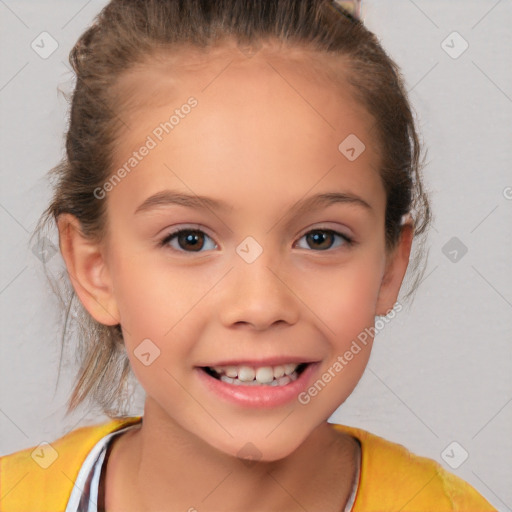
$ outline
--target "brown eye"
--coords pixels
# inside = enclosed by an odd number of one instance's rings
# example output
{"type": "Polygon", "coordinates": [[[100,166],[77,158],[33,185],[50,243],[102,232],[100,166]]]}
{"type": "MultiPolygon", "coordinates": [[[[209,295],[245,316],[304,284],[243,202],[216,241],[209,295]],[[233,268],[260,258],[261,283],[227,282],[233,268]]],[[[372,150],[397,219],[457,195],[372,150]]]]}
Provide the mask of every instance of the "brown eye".
{"type": "Polygon", "coordinates": [[[341,242],[336,247],[352,244],[352,240],[345,235],[332,230],[324,229],[316,229],[305,234],[301,239],[305,238],[309,248],[316,249],[320,251],[324,251],[333,248],[336,238],[340,238],[341,242]]]}
{"type": "Polygon", "coordinates": [[[201,250],[205,245],[205,239],[212,239],[201,230],[181,229],[168,235],[162,240],[161,245],[166,246],[170,245],[174,250],[182,252],[201,252],[201,250]],[[174,245],[169,243],[176,240],[178,248],[175,243],[174,245]]]}
{"type": "Polygon", "coordinates": [[[181,231],[177,236],[178,243],[180,247],[185,249],[190,248],[195,251],[199,251],[204,243],[204,238],[202,233],[198,231],[191,232],[181,231]]]}

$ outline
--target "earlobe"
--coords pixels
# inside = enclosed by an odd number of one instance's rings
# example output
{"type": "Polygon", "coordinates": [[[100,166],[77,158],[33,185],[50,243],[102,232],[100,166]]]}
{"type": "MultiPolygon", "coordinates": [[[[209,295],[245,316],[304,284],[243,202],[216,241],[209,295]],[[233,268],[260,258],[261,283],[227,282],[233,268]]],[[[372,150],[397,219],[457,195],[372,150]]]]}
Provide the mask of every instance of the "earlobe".
{"type": "Polygon", "coordinates": [[[408,266],[412,243],[414,235],[414,229],[412,221],[409,220],[402,225],[400,239],[393,251],[388,257],[386,268],[380,287],[376,310],[376,315],[384,316],[392,309],[395,304],[408,266]]]}
{"type": "Polygon", "coordinates": [[[95,320],[104,325],[115,325],[120,323],[120,317],[116,302],[112,292],[112,286],[107,266],[100,246],[83,235],[80,224],[77,218],[70,214],[61,214],[58,220],[59,244],[62,255],[65,262],[70,280],[82,304],[95,320]]]}

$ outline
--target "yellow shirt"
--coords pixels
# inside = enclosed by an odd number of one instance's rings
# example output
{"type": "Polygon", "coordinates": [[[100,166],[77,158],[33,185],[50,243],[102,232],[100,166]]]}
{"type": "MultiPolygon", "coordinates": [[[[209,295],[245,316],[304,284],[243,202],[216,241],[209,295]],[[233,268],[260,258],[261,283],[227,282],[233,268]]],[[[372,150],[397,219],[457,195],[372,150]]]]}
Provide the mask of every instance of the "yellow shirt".
{"type": "MultiPolygon", "coordinates": [[[[475,489],[462,479],[450,473],[434,460],[413,454],[400,444],[393,443],[362,429],[340,425],[332,425],[337,429],[357,438],[361,444],[361,463],[359,484],[352,512],[442,512],[453,511],[476,512],[496,512],[496,508],[489,504],[475,489]]],[[[41,445],[0,457],[0,512],[59,512],[65,510],[75,481],[86,456],[99,440],[110,433],[141,421],[141,416],[115,419],[105,423],[76,429],[48,445],[41,445]]]]}

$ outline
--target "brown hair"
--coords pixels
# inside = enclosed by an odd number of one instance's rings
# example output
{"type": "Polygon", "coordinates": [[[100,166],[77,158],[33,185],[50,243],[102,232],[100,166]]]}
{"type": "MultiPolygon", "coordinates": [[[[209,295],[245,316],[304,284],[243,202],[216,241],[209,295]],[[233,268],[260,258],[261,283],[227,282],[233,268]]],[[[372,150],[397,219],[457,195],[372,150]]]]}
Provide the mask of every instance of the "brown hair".
{"type": "MultiPolygon", "coordinates": [[[[429,203],[421,181],[420,145],[412,112],[398,67],[388,56],[373,33],[337,3],[326,0],[111,0],[96,17],[93,23],[80,37],[70,53],[70,62],[76,75],[76,83],[72,96],[69,124],[66,137],[66,154],[62,161],[48,173],[51,180],[55,180],[53,200],[42,215],[34,233],[40,236],[44,227],[64,213],[70,213],[79,220],[84,235],[98,241],[106,234],[106,201],[97,200],[93,192],[111,176],[116,137],[123,127],[116,90],[120,77],[158,52],[172,52],[179,44],[205,50],[229,38],[242,45],[256,45],[265,39],[342,57],[354,95],[373,117],[382,155],[380,172],[387,195],[385,219],[387,249],[393,248],[399,240],[403,215],[411,213],[414,220],[416,254],[407,273],[415,276],[407,298],[413,293],[423,273],[423,242],[430,219],[429,203]]],[[[107,326],[97,323],[77,300],[68,278],[64,272],[62,277],[68,293],[62,342],[71,334],[68,323],[71,313],[78,328],[78,358],[80,369],[68,406],[68,413],[86,400],[96,404],[109,416],[121,415],[122,401],[127,399],[127,383],[131,373],[120,326],[107,326]]]]}

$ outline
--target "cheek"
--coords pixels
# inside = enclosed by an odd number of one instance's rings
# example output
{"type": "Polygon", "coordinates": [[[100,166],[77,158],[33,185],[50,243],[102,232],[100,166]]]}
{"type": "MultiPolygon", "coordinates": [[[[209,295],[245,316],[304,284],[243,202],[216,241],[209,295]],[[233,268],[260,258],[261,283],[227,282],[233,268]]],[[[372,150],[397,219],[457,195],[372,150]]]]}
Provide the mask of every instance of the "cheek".
{"type": "Polygon", "coordinates": [[[144,260],[135,256],[118,263],[113,274],[115,293],[120,313],[125,345],[135,374],[143,386],[148,390],[160,379],[166,382],[171,378],[169,372],[182,381],[182,373],[192,364],[193,345],[190,341],[197,338],[205,317],[198,316],[200,301],[211,287],[207,280],[197,276],[197,268],[186,271],[170,271],[166,263],[144,260]]]}
{"type": "Polygon", "coordinates": [[[319,325],[323,325],[328,338],[343,340],[356,336],[366,327],[373,325],[384,263],[384,259],[376,253],[372,254],[362,254],[354,256],[346,265],[331,266],[309,270],[310,279],[303,278],[309,271],[302,272],[297,281],[297,289],[300,289],[305,302],[314,315],[322,321],[319,325]]]}
{"type": "Polygon", "coordinates": [[[201,284],[201,280],[190,278],[190,273],[170,270],[164,259],[158,261],[134,256],[126,260],[118,260],[113,277],[116,300],[121,314],[121,322],[126,329],[139,335],[150,336],[161,338],[168,333],[189,311],[205,291],[201,284]]]}
{"type": "Polygon", "coordinates": [[[315,312],[322,321],[316,323],[322,330],[325,340],[326,354],[318,373],[318,378],[299,398],[299,403],[307,408],[311,416],[329,417],[351,394],[364,372],[370,356],[373,340],[373,330],[381,273],[377,260],[370,264],[363,256],[357,263],[331,272],[328,277],[321,281],[326,284],[322,292],[315,287],[315,292],[310,295],[315,306],[315,312]]]}

